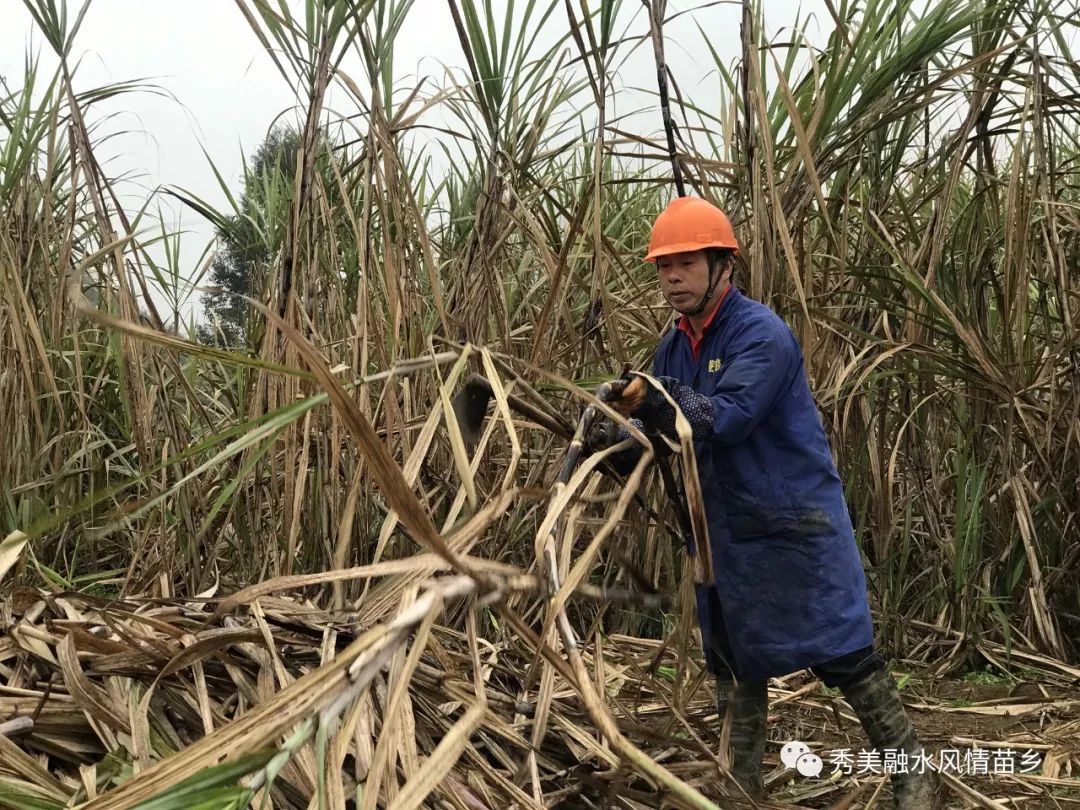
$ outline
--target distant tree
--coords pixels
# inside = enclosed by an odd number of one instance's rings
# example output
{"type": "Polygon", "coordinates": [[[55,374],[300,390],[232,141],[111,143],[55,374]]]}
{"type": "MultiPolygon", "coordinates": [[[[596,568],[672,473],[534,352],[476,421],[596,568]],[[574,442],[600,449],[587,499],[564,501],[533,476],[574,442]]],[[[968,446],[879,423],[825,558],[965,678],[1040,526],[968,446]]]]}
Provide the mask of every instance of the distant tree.
{"type": "Polygon", "coordinates": [[[272,259],[283,234],[291,199],[300,141],[300,134],[290,126],[279,126],[272,130],[256,151],[245,174],[243,190],[237,205],[239,211],[217,230],[219,249],[209,273],[209,284],[221,290],[204,294],[203,303],[208,322],[198,326],[197,334],[200,341],[207,344],[230,346],[244,346],[248,336],[250,307],[240,295],[260,298],[272,259]]]}

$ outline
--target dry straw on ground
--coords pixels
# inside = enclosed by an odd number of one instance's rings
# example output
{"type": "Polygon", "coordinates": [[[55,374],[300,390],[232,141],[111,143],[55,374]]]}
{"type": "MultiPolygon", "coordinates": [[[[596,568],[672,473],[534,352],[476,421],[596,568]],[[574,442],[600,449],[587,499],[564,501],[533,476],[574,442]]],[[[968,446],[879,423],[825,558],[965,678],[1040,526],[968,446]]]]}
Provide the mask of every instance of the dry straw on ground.
{"type": "MultiPolygon", "coordinates": [[[[0,643],[0,716],[10,719],[0,740],[0,803],[10,807],[228,807],[240,797],[237,780],[274,807],[623,808],[750,806],[720,792],[726,780],[716,755],[720,724],[696,662],[682,662],[697,690],[671,675],[680,665],[678,649],[655,640],[599,636],[582,645],[582,663],[593,675],[585,685],[557,649],[546,646],[522,618],[483,599],[474,579],[448,574],[403,592],[400,611],[366,630],[356,624],[356,608],[329,611],[308,600],[274,592],[298,582],[271,582],[239,598],[133,598],[117,600],[22,590],[2,606],[7,635],[0,643]],[[482,634],[487,610],[515,629],[494,643],[482,634]],[[539,705],[537,683],[549,684],[545,734],[534,744],[539,705]],[[461,628],[443,625],[448,608],[468,604],[461,628]]],[[[1051,690],[969,703],[928,698],[909,701],[931,747],[1034,750],[1043,762],[1037,772],[992,778],[951,778],[955,793],[985,807],[1051,807],[1049,796],[1074,797],[1080,760],[1080,701],[1073,690],[1053,689],[1080,674],[1050,660],[1039,660],[1051,690]],[[998,725],[972,731],[988,717],[998,725]]],[[[855,719],[846,705],[800,674],[772,683],[774,802],[759,806],[862,806],[882,783],[872,776],[785,785],[794,775],[776,764],[778,746],[787,737],[854,751],[864,747],[855,719]]],[[[477,569],[500,585],[500,597],[538,595],[537,579],[476,559],[477,569]]],[[[431,554],[337,574],[337,578],[391,577],[415,567],[441,567],[431,554]]]]}
{"type": "MultiPolygon", "coordinates": [[[[0,802],[13,807],[237,807],[248,790],[277,807],[684,807],[735,806],[718,760],[720,728],[693,632],[692,566],[655,457],[646,456],[626,481],[602,474],[596,455],[568,464],[568,441],[538,423],[573,429],[597,386],[628,367],[643,371],[671,315],[640,256],[671,182],[671,147],[688,191],[714,198],[732,214],[743,246],[737,283],[786,317],[799,337],[858,530],[880,634],[931,749],[951,744],[1030,746],[1045,754],[1039,774],[949,779],[957,806],[1064,807],[1076,803],[1080,526],[1080,326],[1080,139],[1075,0],[916,4],[913,0],[828,1],[817,39],[802,16],[774,42],[756,2],[735,6],[742,48],[718,54],[707,30],[662,37],[659,27],[693,19],[652,0],[647,14],[618,1],[510,3],[502,20],[489,2],[447,0],[465,68],[408,88],[395,81],[393,42],[406,15],[424,13],[406,0],[232,3],[299,101],[289,168],[255,175],[217,211],[202,189],[163,189],[132,211],[126,185],[109,176],[110,104],[155,88],[135,83],[86,88],[75,54],[85,5],[23,0],[60,67],[50,76],[38,60],[0,84],[0,575],[0,802]],[[179,201],[241,245],[252,299],[240,339],[184,337],[187,271],[213,260],[184,254],[177,234],[146,228],[161,197],[179,201]],[[670,77],[671,140],[630,126],[618,68],[638,50],[661,57],[676,45],[715,62],[716,93],[694,94],[670,77]],[[479,439],[458,432],[450,400],[470,371],[490,379],[494,401],[479,439]],[[545,419],[521,418],[511,397],[530,403],[545,419]]],[[[775,767],[778,741],[862,745],[846,706],[801,673],[772,683],[771,796],[809,806],[863,807],[883,799],[883,779],[860,776],[810,785],[775,767]]]]}

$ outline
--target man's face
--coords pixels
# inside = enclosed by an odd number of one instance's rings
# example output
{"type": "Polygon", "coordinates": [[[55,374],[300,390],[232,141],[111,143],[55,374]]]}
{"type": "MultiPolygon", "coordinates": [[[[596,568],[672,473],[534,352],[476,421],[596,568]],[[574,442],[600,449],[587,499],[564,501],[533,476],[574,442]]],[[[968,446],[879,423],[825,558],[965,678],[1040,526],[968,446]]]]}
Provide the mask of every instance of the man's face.
{"type": "Polygon", "coordinates": [[[657,257],[657,265],[660,288],[666,300],[673,309],[681,313],[695,308],[700,302],[708,287],[709,281],[709,271],[706,253],[702,250],[679,253],[657,257]]]}

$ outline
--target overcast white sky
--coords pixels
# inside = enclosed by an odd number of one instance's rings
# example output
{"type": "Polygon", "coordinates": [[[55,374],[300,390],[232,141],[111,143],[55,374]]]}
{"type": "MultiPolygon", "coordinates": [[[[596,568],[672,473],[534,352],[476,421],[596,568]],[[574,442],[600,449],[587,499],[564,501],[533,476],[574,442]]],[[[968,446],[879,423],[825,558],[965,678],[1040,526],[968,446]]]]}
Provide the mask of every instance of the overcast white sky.
{"type": "MultiPolygon", "coordinates": [[[[139,91],[101,108],[114,116],[100,121],[98,133],[122,133],[103,150],[111,176],[125,176],[124,201],[130,212],[138,208],[156,186],[179,186],[223,208],[227,204],[205,154],[210,156],[234,191],[238,191],[242,153],[250,154],[262,140],[277,115],[292,110],[296,97],[272,64],[234,2],[225,0],[94,0],[76,42],[75,56],[82,59],[75,82],[79,91],[120,81],[141,80],[156,83],[174,98],[139,91]]],[[[668,25],[666,47],[669,64],[682,89],[696,103],[716,110],[720,83],[708,51],[701,47],[697,24],[707,31],[717,50],[735,60],[739,52],[740,4],[705,0],[671,0],[668,13],[696,9],[668,25]]],[[[438,81],[445,65],[465,66],[446,0],[416,0],[395,46],[395,68],[403,86],[415,85],[417,77],[427,75],[438,81]]],[[[28,51],[42,56],[42,66],[51,71],[56,64],[21,0],[0,0],[0,73],[13,88],[22,84],[23,62],[28,51]]],[[[768,0],[766,28],[770,37],[789,29],[799,8],[817,21],[810,26],[826,35],[832,25],[822,0],[768,0]]],[[[190,275],[213,230],[193,212],[174,209],[168,226],[184,228],[182,263],[190,275]]],[[[617,85],[655,88],[655,67],[647,44],[619,71],[617,85]]],[[[629,25],[631,35],[645,34],[648,22],[639,0],[624,0],[619,32],[629,25]]],[[[557,33],[565,31],[566,15],[560,2],[552,19],[557,33]]],[[[646,95],[634,94],[621,104],[636,107],[656,103],[646,95]]],[[[499,20],[507,0],[497,0],[499,20]]]]}

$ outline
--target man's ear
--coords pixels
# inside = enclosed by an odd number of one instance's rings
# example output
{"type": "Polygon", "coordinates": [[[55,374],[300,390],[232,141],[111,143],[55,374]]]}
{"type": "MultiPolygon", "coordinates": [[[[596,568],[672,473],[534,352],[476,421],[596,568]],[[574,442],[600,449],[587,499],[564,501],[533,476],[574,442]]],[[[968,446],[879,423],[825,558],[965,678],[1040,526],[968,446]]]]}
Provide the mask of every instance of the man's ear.
{"type": "Polygon", "coordinates": [[[728,253],[722,265],[721,274],[721,279],[724,279],[725,273],[729,282],[733,278],[735,266],[735,255],[728,253]]]}

